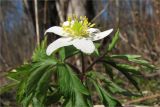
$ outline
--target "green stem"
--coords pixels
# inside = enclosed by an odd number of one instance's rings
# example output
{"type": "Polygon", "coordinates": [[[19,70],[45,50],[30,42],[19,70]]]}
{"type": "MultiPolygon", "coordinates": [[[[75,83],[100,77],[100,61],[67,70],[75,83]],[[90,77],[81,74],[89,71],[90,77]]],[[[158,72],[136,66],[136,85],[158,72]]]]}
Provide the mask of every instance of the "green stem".
{"type": "Polygon", "coordinates": [[[81,68],[82,73],[81,80],[85,79],[84,78],[85,70],[85,63],[84,59],[84,55],[81,51],[81,66],[82,70],[81,68]]]}
{"type": "Polygon", "coordinates": [[[104,58],[107,53],[107,51],[103,53],[100,57],[95,60],[87,67],[85,71],[86,71],[90,70],[93,66],[95,64],[100,60],[104,58]]]}
{"type": "Polygon", "coordinates": [[[81,57],[82,69],[82,73],[86,72],[85,71],[85,63],[84,59],[84,55],[81,51],[81,57]]]}

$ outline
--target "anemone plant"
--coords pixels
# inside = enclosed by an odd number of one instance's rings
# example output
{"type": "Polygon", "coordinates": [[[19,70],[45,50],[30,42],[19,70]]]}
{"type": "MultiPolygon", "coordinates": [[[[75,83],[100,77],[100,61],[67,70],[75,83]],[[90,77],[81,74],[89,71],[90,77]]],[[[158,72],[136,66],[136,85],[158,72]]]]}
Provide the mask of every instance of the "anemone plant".
{"type": "Polygon", "coordinates": [[[29,105],[33,107],[47,107],[51,105],[59,105],[63,107],[93,107],[95,103],[93,97],[94,95],[99,97],[99,103],[101,103],[106,107],[118,107],[122,106],[120,100],[118,100],[113,96],[116,94],[121,94],[127,96],[135,95],[127,89],[122,88],[114,82],[115,69],[120,72],[125,78],[129,80],[132,85],[140,92],[140,89],[137,82],[134,78],[141,75],[140,71],[146,68],[150,70],[154,70],[154,66],[150,64],[145,60],[142,59],[140,55],[131,55],[127,54],[119,55],[114,55],[110,52],[115,46],[119,37],[119,29],[115,34],[112,40],[106,48],[104,52],[100,52],[99,46],[101,48],[101,43],[95,43],[93,42],[102,39],[110,34],[114,29],[110,29],[102,32],[97,28],[93,28],[94,24],[89,23],[86,17],[75,17],[71,18],[68,18],[68,20],[62,24],[62,27],[58,26],[54,26],[45,31],[46,36],[48,32],[57,34],[62,37],[54,41],[47,47],[47,38],[37,47],[33,55],[31,62],[26,63],[8,73],[8,77],[12,79],[16,83],[15,85],[17,88],[17,101],[25,107],[29,107],[29,105]],[[94,67],[97,63],[102,65],[105,68],[106,72],[100,71],[102,69],[95,69],[94,67]],[[74,63],[78,60],[81,60],[81,68],[74,63]],[[94,60],[89,63],[86,61],[89,57],[94,60]],[[67,60],[75,57],[79,58],[75,60],[67,60]],[[126,60],[121,62],[116,59],[126,60]],[[127,61],[128,62],[132,62],[131,66],[127,61]]]}

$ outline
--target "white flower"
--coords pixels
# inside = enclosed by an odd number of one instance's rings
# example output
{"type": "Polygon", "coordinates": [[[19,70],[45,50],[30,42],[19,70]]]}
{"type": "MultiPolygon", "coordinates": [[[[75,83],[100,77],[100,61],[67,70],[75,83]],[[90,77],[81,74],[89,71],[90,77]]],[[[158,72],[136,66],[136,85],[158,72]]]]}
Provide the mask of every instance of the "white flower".
{"type": "Polygon", "coordinates": [[[58,39],[51,43],[47,48],[46,53],[47,55],[51,55],[54,51],[62,47],[72,45],[78,49],[85,53],[90,54],[94,52],[95,48],[93,41],[96,41],[104,38],[110,34],[113,30],[114,29],[105,30],[107,31],[100,32],[100,30],[96,28],[90,28],[94,26],[94,24],[89,23],[87,18],[86,17],[82,17],[79,19],[76,17],[73,18],[75,19],[68,18],[68,21],[64,22],[62,25],[62,27],[58,26],[54,26],[46,30],[45,35],[48,32],[56,34],[62,37],[58,39]]]}

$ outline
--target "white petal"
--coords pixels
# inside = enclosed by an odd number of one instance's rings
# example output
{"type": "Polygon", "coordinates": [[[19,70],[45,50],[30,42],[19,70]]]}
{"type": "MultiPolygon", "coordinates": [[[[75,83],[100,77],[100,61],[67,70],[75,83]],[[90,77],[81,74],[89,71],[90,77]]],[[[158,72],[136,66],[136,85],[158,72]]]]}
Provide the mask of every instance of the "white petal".
{"type": "Polygon", "coordinates": [[[95,47],[92,41],[85,38],[81,38],[83,39],[77,39],[73,40],[73,46],[74,46],[78,49],[85,53],[90,54],[94,52],[95,48],[95,47]]]}
{"type": "Polygon", "coordinates": [[[68,36],[66,32],[64,32],[62,27],[56,26],[54,26],[46,30],[45,34],[49,32],[49,33],[53,33],[58,35],[61,36],[68,36]]]}
{"type": "Polygon", "coordinates": [[[53,52],[58,49],[62,47],[72,45],[71,39],[73,38],[60,38],[56,40],[50,44],[47,48],[46,53],[47,55],[51,55],[52,53],[53,52]]]}
{"type": "Polygon", "coordinates": [[[94,35],[91,39],[94,41],[96,41],[104,38],[110,34],[113,30],[114,29],[110,29],[99,33],[96,33],[95,36],[94,35]]]}
{"type": "Polygon", "coordinates": [[[93,33],[99,33],[101,31],[99,29],[95,28],[90,28],[87,30],[90,34],[93,33]]]}

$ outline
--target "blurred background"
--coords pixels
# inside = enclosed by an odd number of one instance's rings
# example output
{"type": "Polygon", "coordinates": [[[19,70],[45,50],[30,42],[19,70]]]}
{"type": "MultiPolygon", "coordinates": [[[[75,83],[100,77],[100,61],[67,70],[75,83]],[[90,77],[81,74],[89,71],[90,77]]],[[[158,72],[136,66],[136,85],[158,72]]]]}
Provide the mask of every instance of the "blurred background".
{"type": "MultiPolygon", "coordinates": [[[[96,23],[96,27],[103,30],[114,28],[115,33],[118,28],[120,29],[120,39],[113,53],[120,54],[118,53],[127,54],[125,53],[134,54],[139,54],[152,63],[158,67],[160,66],[160,0],[0,0],[0,85],[6,84],[5,83],[4,73],[22,64],[27,61],[29,61],[36,46],[44,37],[44,33],[46,29],[52,26],[59,25],[66,20],[67,16],[74,14],[78,16],[87,16],[92,23],[96,23]]],[[[158,69],[156,72],[146,73],[145,76],[146,81],[141,81],[142,87],[150,94],[159,93],[160,87],[160,72],[158,69]]],[[[149,105],[160,101],[160,98],[155,98],[149,101],[143,102],[149,105]]],[[[54,40],[58,37],[49,33],[48,38],[49,42],[54,40]]],[[[0,103],[2,103],[7,95],[12,99],[13,95],[6,94],[1,96],[2,102],[0,99],[0,103]]],[[[104,45],[112,38],[114,33],[110,37],[102,41],[104,45]]]]}

